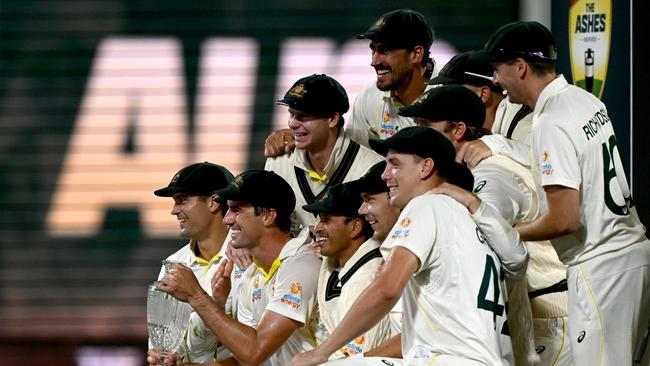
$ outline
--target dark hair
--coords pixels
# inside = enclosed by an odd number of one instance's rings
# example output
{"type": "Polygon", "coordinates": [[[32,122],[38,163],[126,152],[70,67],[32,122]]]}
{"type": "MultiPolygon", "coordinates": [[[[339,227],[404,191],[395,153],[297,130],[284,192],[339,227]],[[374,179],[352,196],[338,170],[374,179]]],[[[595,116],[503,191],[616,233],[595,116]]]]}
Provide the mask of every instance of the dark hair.
{"type": "MultiPolygon", "coordinates": [[[[284,215],[275,208],[277,214],[276,216],[275,223],[281,231],[286,232],[290,232],[291,224],[290,213],[285,215],[284,215]]],[[[255,215],[259,216],[271,209],[266,207],[258,206],[253,206],[255,215]]]]}

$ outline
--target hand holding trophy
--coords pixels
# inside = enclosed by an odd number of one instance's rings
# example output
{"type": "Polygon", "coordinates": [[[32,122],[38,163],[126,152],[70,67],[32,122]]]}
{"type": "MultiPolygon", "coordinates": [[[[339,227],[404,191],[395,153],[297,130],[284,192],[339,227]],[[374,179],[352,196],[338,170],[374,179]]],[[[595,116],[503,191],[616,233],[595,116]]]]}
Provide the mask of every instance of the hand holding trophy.
{"type": "MultiPolygon", "coordinates": [[[[157,289],[159,284],[155,282],[148,286],[147,297],[147,324],[150,340],[155,350],[158,351],[160,362],[166,356],[171,354],[177,351],[182,341],[185,330],[187,326],[192,309],[189,304],[179,301],[171,295],[157,289]]],[[[175,263],[170,261],[163,261],[166,277],[175,263]]]]}

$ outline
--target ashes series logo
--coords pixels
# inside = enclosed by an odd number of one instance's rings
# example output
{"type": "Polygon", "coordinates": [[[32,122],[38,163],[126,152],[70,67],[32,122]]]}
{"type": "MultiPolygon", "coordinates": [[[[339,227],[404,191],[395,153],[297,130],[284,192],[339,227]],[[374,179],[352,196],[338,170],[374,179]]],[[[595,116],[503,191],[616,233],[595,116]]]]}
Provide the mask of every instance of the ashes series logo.
{"type": "Polygon", "coordinates": [[[604,89],[607,72],[610,49],[612,18],[612,5],[611,0],[570,0],[569,11],[569,41],[571,68],[574,84],[601,98],[604,89]]]}

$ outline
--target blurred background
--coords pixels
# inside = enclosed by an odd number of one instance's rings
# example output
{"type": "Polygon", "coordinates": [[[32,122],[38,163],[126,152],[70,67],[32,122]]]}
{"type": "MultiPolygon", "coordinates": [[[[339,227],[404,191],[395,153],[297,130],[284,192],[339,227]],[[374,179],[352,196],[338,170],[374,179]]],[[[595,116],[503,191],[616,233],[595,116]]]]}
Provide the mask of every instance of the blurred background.
{"type": "MultiPolygon", "coordinates": [[[[275,0],[271,1],[33,0],[0,0],[0,357],[2,365],[140,365],[145,363],[146,346],[145,301],[146,285],[156,278],[162,260],[186,242],[178,237],[176,219],[169,214],[172,200],[153,196],[153,190],[167,185],[176,171],[189,163],[206,160],[224,165],[236,173],[246,169],[263,167],[263,142],[269,131],[286,125],[286,111],[274,103],[298,77],[325,72],[344,84],[352,101],[362,87],[375,79],[367,41],[354,39],[382,14],[397,7],[410,7],[423,13],[433,23],[436,39],[431,51],[439,69],[457,52],[479,48],[499,25],[519,19],[536,19],[555,30],[567,26],[566,11],[569,1],[469,0],[405,1],[353,1],[275,0]]],[[[609,69],[621,76],[609,76],[603,99],[608,103],[628,172],[640,172],[632,178],[636,187],[647,183],[648,144],[640,143],[648,134],[632,124],[634,98],[648,97],[645,91],[632,92],[632,83],[645,83],[648,77],[632,78],[631,0],[615,16],[620,17],[622,41],[611,45],[623,59],[609,69]]],[[[633,191],[647,223],[648,196],[633,191]]],[[[568,38],[560,32],[560,58],[568,38]]]]}

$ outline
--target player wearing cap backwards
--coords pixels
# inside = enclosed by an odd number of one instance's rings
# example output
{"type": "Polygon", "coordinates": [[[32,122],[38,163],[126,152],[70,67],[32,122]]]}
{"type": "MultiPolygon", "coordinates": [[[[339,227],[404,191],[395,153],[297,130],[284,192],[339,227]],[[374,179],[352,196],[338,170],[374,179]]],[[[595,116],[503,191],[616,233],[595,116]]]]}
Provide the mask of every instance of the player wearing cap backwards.
{"type": "MultiPolygon", "coordinates": [[[[492,62],[494,67],[494,81],[508,91],[508,97],[512,102],[521,103],[533,108],[533,167],[541,177],[541,183],[546,193],[548,209],[542,216],[531,222],[518,224],[516,228],[524,240],[543,240],[550,239],[561,260],[568,265],[568,332],[575,365],[628,365],[632,363],[635,348],[650,317],[650,244],[634,207],[618,150],[613,126],[604,104],[590,93],[568,83],[555,69],[556,53],[555,42],[550,31],[538,22],[515,22],[503,26],[495,32],[475,58],[492,62]]],[[[647,365],[650,357],[647,351],[643,364],[647,365]]]]}
{"type": "Polygon", "coordinates": [[[315,202],[323,196],[329,187],[358,178],[365,173],[369,166],[379,161],[381,157],[368,148],[360,145],[350,139],[343,130],[344,120],[342,115],[350,108],[346,92],[338,82],[329,76],[315,74],[298,80],[277,103],[288,106],[289,118],[288,124],[295,138],[296,150],[291,154],[267,159],[265,170],[273,171],[288,181],[295,193],[297,201],[296,214],[297,223],[304,226],[316,225],[315,217],[302,209],[303,205],[315,202]]]}
{"type": "MultiPolygon", "coordinates": [[[[401,343],[404,360],[376,358],[377,364],[446,365],[502,365],[501,347],[510,341],[503,333],[505,307],[503,288],[499,276],[500,271],[515,271],[514,275],[524,275],[526,256],[525,247],[519,247],[506,258],[507,266],[503,266],[486,241],[467,209],[446,195],[424,194],[461,173],[468,173],[466,168],[454,162],[455,153],[450,141],[433,129],[422,127],[407,127],[386,140],[370,140],[372,148],[386,156],[387,167],[382,176],[388,186],[392,206],[403,208],[398,221],[381,247],[387,259],[372,284],[363,292],[331,336],[315,350],[296,357],[289,365],[313,365],[325,361],[329,355],[370,327],[386,315],[404,292],[403,300],[404,318],[401,343]]],[[[495,230],[488,228],[494,237],[509,243],[515,240],[516,233],[507,224],[495,230]]],[[[375,358],[364,358],[364,363],[370,362],[375,358]]]]}
{"type": "MultiPolygon", "coordinates": [[[[304,206],[305,210],[318,216],[319,221],[314,230],[317,237],[316,242],[323,257],[319,278],[318,293],[319,316],[328,333],[334,330],[361,292],[366,289],[373,279],[377,269],[383,261],[379,248],[380,243],[372,237],[373,231],[369,224],[358,212],[362,199],[357,186],[350,183],[331,186],[324,198],[314,203],[304,206]]],[[[390,321],[387,315],[371,329],[353,340],[334,353],[330,358],[335,359],[352,356],[358,356],[386,341],[391,335],[390,321]]]]}
{"type": "Polygon", "coordinates": [[[190,269],[176,264],[170,274],[160,281],[160,289],[171,294],[179,300],[188,302],[200,316],[207,327],[214,333],[233,356],[218,363],[224,365],[284,365],[296,354],[312,348],[314,344],[314,326],[316,322],[316,293],[320,260],[308,251],[309,241],[308,230],[303,230],[295,239],[290,237],[290,216],[295,204],[293,191],[286,181],[273,172],[258,170],[250,170],[239,175],[227,187],[216,191],[217,196],[228,200],[228,210],[223,222],[230,226],[232,233],[231,245],[237,248],[247,248],[253,257],[254,265],[249,266],[239,279],[233,279],[232,297],[232,310],[235,320],[226,314],[225,303],[230,291],[230,275],[233,264],[227,260],[223,261],[212,280],[212,297],[201,288],[190,269]]]}
{"type": "MultiPolygon", "coordinates": [[[[167,260],[180,263],[191,269],[205,291],[211,293],[210,279],[215,272],[223,256],[223,250],[226,246],[228,227],[222,222],[227,209],[227,202],[213,193],[217,190],[226,187],[234,177],[225,167],[207,162],[202,162],[186,166],[175,174],[167,187],[156,190],[154,194],[160,197],[172,197],[174,202],[171,212],[179,220],[180,235],[190,240],[189,243],[167,258],[167,260]]],[[[223,347],[218,349],[218,341],[212,332],[205,331],[197,314],[192,313],[185,338],[179,353],[186,362],[206,362],[214,360],[218,354],[228,354],[223,347]]],[[[159,281],[165,275],[164,266],[158,277],[159,281]]],[[[150,350],[151,357],[157,357],[157,351],[150,350]]]]}
{"type": "MultiPolygon", "coordinates": [[[[508,282],[508,299],[510,304],[508,317],[517,364],[531,364],[539,360],[535,352],[536,347],[544,365],[572,364],[565,333],[567,312],[566,267],[559,260],[549,241],[538,242],[532,241],[526,243],[530,256],[525,282],[519,281],[508,282]],[[533,342],[533,324],[535,329],[533,342]]],[[[478,199],[492,206],[511,225],[531,221],[541,216],[545,196],[536,184],[533,174],[528,168],[503,155],[494,155],[482,161],[472,172],[475,178],[475,190],[478,198],[469,192],[452,192],[466,205],[478,205],[478,199]]],[[[418,125],[430,127],[440,132],[453,143],[458,157],[466,144],[477,139],[487,110],[473,91],[459,85],[446,85],[431,90],[418,102],[401,110],[400,114],[412,117],[418,125]]]]}
{"type": "MultiPolygon", "coordinates": [[[[417,11],[409,9],[398,9],[386,13],[379,17],[367,31],[358,35],[358,39],[369,39],[372,53],[371,65],[376,71],[377,79],[364,88],[356,98],[347,129],[349,137],[367,147],[369,139],[376,138],[384,139],[396,133],[399,129],[414,125],[412,120],[398,115],[399,108],[412,103],[423,93],[426,87],[425,83],[430,77],[433,70],[433,61],[430,56],[430,50],[433,40],[433,29],[425,17],[417,11]]],[[[265,142],[265,157],[274,156],[286,153],[293,149],[292,136],[288,135],[283,129],[270,135],[265,142]]]]}

